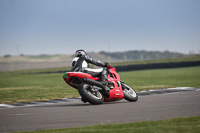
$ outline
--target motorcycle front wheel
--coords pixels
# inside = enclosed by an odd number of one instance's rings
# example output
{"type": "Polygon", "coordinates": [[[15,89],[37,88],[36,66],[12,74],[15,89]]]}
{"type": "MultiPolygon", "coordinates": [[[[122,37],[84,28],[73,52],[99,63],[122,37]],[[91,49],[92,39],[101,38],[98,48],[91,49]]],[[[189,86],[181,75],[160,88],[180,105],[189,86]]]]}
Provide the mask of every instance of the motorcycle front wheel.
{"type": "Polygon", "coordinates": [[[136,102],[138,99],[138,95],[134,89],[133,89],[129,86],[123,83],[122,86],[123,87],[124,99],[126,99],[128,101],[132,102],[136,102]]]}
{"type": "Polygon", "coordinates": [[[104,100],[104,97],[100,91],[91,86],[87,84],[84,84],[80,85],[78,90],[80,95],[81,95],[82,99],[84,99],[84,101],[87,101],[91,104],[97,105],[98,104],[102,104],[104,100]]]}

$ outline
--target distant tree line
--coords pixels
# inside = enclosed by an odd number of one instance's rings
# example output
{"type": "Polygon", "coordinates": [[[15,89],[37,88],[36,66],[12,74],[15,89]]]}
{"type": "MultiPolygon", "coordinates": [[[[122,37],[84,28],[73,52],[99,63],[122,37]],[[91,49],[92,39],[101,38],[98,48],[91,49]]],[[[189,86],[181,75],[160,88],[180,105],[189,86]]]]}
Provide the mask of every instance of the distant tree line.
{"type": "Polygon", "coordinates": [[[122,60],[147,60],[160,59],[164,59],[179,58],[184,57],[187,55],[175,52],[163,51],[165,52],[155,51],[143,51],[145,50],[139,51],[135,50],[135,51],[118,52],[111,52],[113,53],[109,52],[102,51],[99,53],[107,56],[111,56],[110,57],[122,60]]]}
{"type": "Polygon", "coordinates": [[[7,54],[7,55],[2,56],[5,58],[12,57],[12,55],[7,54]]]}

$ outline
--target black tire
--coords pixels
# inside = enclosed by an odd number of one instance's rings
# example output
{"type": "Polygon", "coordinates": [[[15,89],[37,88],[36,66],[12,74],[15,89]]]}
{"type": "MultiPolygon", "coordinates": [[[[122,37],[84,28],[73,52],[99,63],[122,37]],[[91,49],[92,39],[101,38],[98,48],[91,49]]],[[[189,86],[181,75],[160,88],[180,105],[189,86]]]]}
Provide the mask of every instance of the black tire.
{"type": "Polygon", "coordinates": [[[133,89],[129,86],[123,83],[122,84],[124,96],[124,100],[125,99],[128,101],[132,102],[136,102],[138,99],[138,95],[134,89],[133,89]]]}
{"type": "Polygon", "coordinates": [[[81,95],[82,99],[84,99],[84,101],[88,101],[89,103],[94,105],[101,104],[103,103],[104,99],[104,97],[101,92],[97,90],[92,88],[90,85],[86,84],[81,84],[83,85],[80,85],[78,90],[80,95],[81,95]]]}

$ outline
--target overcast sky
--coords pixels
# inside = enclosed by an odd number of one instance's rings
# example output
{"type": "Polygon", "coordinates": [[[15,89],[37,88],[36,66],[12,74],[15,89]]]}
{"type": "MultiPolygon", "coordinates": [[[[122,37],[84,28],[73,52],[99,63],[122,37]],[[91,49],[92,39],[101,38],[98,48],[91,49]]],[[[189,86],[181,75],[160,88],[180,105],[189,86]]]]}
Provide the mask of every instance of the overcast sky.
{"type": "Polygon", "coordinates": [[[69,54],[73,53],[78,49],[84,49],[89,52],[93,51],[98,52],[102,50],[112,52],[116,51],[139,50],[155,50],[164,51],[166,50],[184,53],[189,53],[189,51],[200,52],[200,0],[0,0],[0,57],[6,54],[17,55],[22,53],[26,55],[29,54],[69,54]]]}

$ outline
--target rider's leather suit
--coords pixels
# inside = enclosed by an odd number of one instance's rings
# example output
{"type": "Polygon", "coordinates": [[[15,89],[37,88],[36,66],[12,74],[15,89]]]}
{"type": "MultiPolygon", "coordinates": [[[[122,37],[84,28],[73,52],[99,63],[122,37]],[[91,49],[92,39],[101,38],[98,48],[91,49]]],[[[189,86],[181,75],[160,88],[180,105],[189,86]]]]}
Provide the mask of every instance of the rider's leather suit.
{"type": "Polygon", "coordinates": [[[72,71],[79,72],[84,72],[90,74],[94,77],[101,77],[101,81],[106,81],[107,79],[108,71],[106,67],[109,64],[99,61],[100,60],[95,60],[90,57],[87,55],[81,55],[83,56],[75,57],[72,61],[72,71]],[[89,68],[89,63],[93,64],[93,65],[102,67],[104,68],[89,68]]]}

